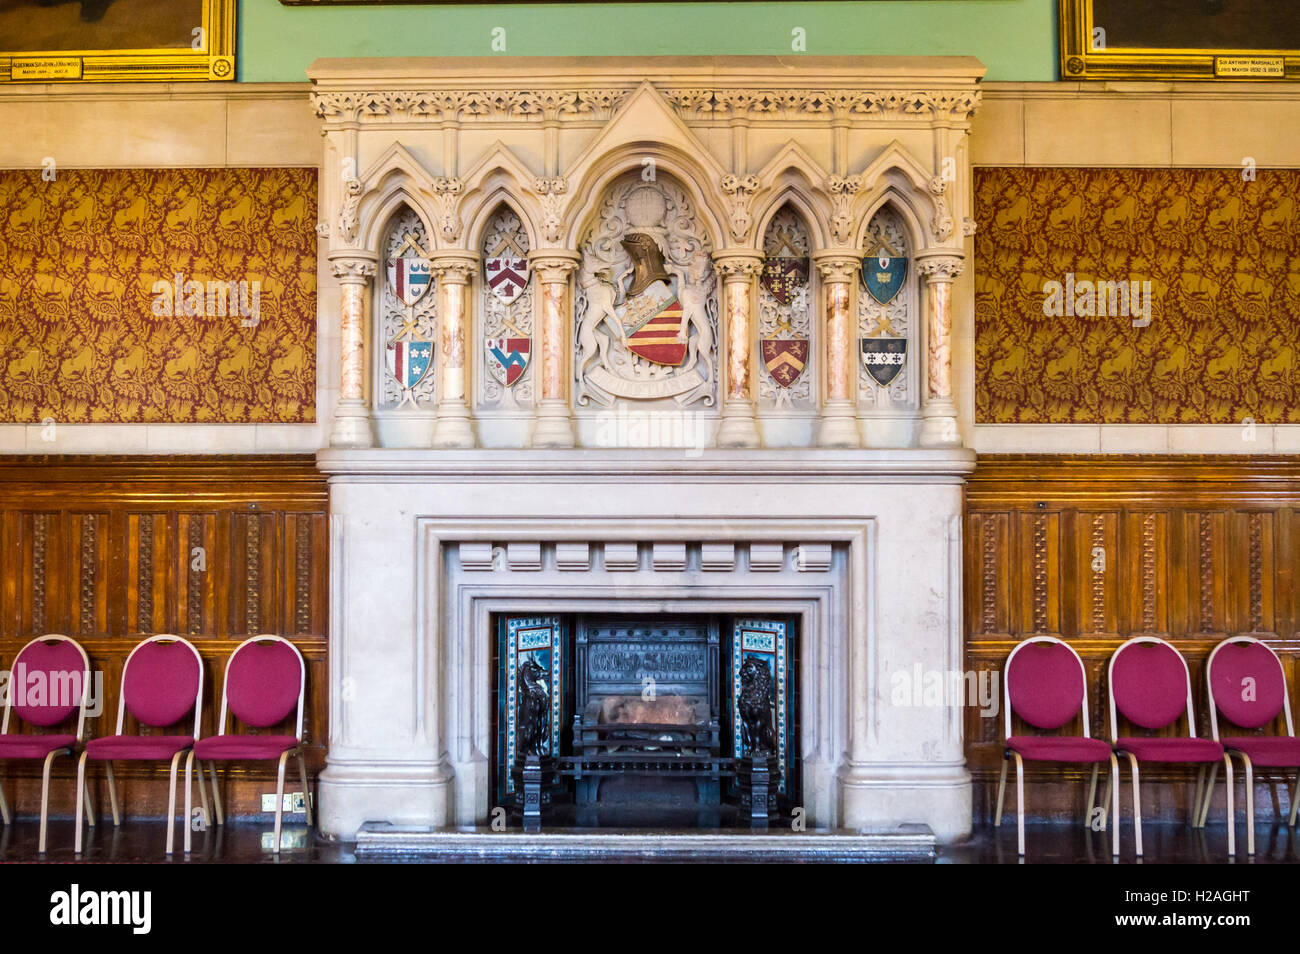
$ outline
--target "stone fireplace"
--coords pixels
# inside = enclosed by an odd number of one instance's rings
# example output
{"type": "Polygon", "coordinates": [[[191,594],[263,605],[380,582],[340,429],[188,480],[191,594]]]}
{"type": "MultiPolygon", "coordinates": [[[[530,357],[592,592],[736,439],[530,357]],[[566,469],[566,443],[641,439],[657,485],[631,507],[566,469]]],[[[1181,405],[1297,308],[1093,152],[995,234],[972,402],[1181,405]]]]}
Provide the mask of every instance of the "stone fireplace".
{"type": "MultiPolygon", "coordinates": [[[[859,832],[922,824],[947,841],[969,831],[971,794],[958,707],[897,707],[889,697],[891,672],[961,669],[961,524],[963,482],[975,459],[961,444],[952,389],[952,313],[972,306],[952,285],[962,268],[970,188],[966,135],[982,69],[971,59],[757,58],[608,60],[320,61],[311,69],[326,139],[321,194],[331,267],[321,289],[322,322],[341,369],[331,446],[317,456],[331,483],[331,743],[319,791],[322,830],[349,840],[369,821],[434,829],[489,825],[499,804],[500,628],[504,619],[559,619],[571,628],[564,653],[592,652],[612,619],[651,629],[711,619],[718,632],[682,656],[725,659],[737,621],[786,620],[797,643],[798,670],[788,673],[799,716],[785,724],[791,795],[809,827],[859,832]]],[[[694,683],[690,666],[666,679],[677,713],[719,706],[718,731],[728,730],[726,680],[694,683]]],[[[627,707],[640,693],[613,665],[585,672],[583,705],[627,707]]]]}

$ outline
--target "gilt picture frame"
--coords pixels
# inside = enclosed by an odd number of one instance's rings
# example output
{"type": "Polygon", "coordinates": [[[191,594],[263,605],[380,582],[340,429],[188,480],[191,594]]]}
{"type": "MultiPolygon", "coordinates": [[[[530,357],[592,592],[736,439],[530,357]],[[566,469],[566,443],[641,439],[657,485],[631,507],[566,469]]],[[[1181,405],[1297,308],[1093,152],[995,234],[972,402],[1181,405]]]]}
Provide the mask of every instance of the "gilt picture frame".
{"type": "Polygon", "coordinates": [[[1061,75],[1062,80],[1300,80],[1300,20],[1288,4],[1265,0],[1143,0],[1060,0],[1059,14],[1061,75]]]}
{"type": "Polygon", "coordinates": [[[236,21],[237,0],[168,0],[166,4],[143,0],[0,0],[0,84],[126,81],[166,82],[185,81],[235,81],[236,21]]]}

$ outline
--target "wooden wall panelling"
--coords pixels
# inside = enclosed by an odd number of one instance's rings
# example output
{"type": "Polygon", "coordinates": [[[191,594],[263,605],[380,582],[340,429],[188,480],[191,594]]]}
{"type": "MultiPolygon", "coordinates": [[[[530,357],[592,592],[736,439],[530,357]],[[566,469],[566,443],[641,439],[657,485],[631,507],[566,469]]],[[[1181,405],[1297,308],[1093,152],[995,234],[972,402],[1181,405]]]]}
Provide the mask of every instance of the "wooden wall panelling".
{"type": "MultiPolygon", "coordinates": [[[[323,766],[327,727],[327,487],[309,455],[255,457],[17,457],[0,459],[0,666],[8,667],[18,649],[36,634],[59,632],[78,638],[103,676],[103,712],[87,724],[92,736],[113,733],[123,661],[132,648],[145,635],[164,632],[182,634],[194,642],[205,664],[203,731],[215,732],[225,662],[230,652],[249,635],[264,632],[288,636],[305,656],[308,674],[304,732],[311,776],[323,766]]],[[[119,770],[131,813],[158,813],[166,809],[165,768],[123,765],[119,770]]],[[[238,766],[231,769],[225,791],[235,813],[260,812],[259,793],[274,788],[274,766],[238,766]]],[[[24,813],[38,806],[39,775],[29,767],[8,766],[8,793],[24,813]]],[[[54,812],[70,813],[72,804],[71,762],[64,762],[52,790],[54,812]]],[[[267,732],[293,732],[291,720],[267,732]]]]}
{"type": "MultiPolygon", "coordinates": [[[[1266,640],[1282,659],[1291,681],[1292,707],[1300,713],[1298,606],[1293,586],[1300,557],[1300,459],[1293,457],[1091,457],[1056,455],[984,455],[967,488],[965,549],[967,668],[1000,671],[1016,642],[1033,634],[1059,635],[1077,648],[1087,669],[1092,734],[1107,738],[1109,730],[1105,672],[1110,655],[1119,644],[1134,635],[1151,634],[1170,640],[1189,660],[1200,733],[1210,733],[1203,667],[1211,648],[1227,635],[1250,634],[1266,640]],[[1099,546],[1105,552],[1105,569],[1094,570],[1093,551],[1099,546]]],[[[977,815],[990,812],[1002,750],[1002,718],[984,718],[972,707],[966,714],[967,757],[977,784],[977,815]]],[[[1187,804],[1183,771],[1154,769],[1142,777],[1153,784],[1148,808],[1181,818],[1187,804]]],[[[1083,787],[1049,786],[1029,807],[1034,813],[1082,815],[1083,787]]],[[[1061,776],[1059,770],[1029,766],[1029,776],[1041,785],[1061,776]]],[[[1082,780],[1087,770],[1070,770],[1065,777],[1082,780]]],[[[1269,794],[1261,791],[1261,806],[1270,803],[1269,794]]]]}

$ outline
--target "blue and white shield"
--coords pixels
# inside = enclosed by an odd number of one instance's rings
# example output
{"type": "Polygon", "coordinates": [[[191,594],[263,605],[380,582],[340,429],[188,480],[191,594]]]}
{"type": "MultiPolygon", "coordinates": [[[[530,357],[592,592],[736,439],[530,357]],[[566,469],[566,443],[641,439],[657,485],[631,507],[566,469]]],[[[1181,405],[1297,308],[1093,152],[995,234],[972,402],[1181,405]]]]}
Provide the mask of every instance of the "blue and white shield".
{"type": "Polygon", "coordinates": [[[880,304],[886,304],[894,298],[903,287],[907,273],[907,258],[902,256],[869,255],[863,257],[861,274],[864,286],[871,296],[880,304]]]}
{"type": "Polygon", "coordinates": [[[388,372],[405,391],[414,388],[425,376],[433,364],[434,344],[426,339],[412,336],[404,339],[390,341],[386,348],[386,363],[388,372]]]}
{"type": "Polygon", "coordinates": [[[404,305],[413,306],[421,298],[431,285],[432,275],[430,261],[424,258],[408,257],[387,260],[387,277],[394,294],[404,305]]]}

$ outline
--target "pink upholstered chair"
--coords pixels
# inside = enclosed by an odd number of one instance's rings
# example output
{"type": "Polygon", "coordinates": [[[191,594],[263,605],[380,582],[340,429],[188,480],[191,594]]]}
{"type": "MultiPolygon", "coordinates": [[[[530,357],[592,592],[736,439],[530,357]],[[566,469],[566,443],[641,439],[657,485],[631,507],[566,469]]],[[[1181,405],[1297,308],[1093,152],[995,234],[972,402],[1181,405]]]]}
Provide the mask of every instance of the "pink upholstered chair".
{"type": "MultiPolygon", "coordinates": [[[[86,707],[91,687],[91,674],[87,653],[74,639],[61,635],[50,634],[33,639],[22,648],[14,659],[0,733],[0,760],[43,760],[42,788],[38,850],[42,854],[46,852],[51,764],[58,755],[71,755],[83,739],[86,707]],[[68,723],[76,713],[76,733],[19,734],[10,732],[11,718],[46,729],[68,723]],[[40,679],[33,681],[32,674],[40,674],[40,679]],[[34,690],[38,684],[41,689],[38,697],[34,690]]],[[[12,822],[9,808],[0,787],[0,813],[6,826],[12,822]]]]}
{"type": "Polygon", "coordinates": [[[115,827],[121,825],[121,814],[112,766],[113,761],[149,761],[170,760],[170,781],[166,854],[173,852],[177,775],[181,756],[190,749],[198,735],[202,706],[203,665],[197,649],[187,640],[175,635],[157,635],[145,639],[134,648],[124,663],[115,734],[88,742],[79,762],[76,810],[75,851],[81,852],[82,833],[81,824],[83,800],[87,791],[85,772],[87,760],[105,762],[115,827]],[[142,725],[158,728],[173,726],[193,711],[193,731],[186,735],[123,735],[127,710],[142,725]]]}
{"type": "MultiPolygon", "coordinates": [[[[1142,840],[1139,763],[1174,763],[1200,766],[1191,816],[1194,828],[1205,824],[1199,810],[1207,767],[1226,760],[1224,749],[1217,741],[1197,737],[1189,671],[1184,657],[1168,642],[1155,636],[1138,636],[1127,640],[1114,651],[1109,664],[1111,734],[1116,748],[1128,758],[1131,770],[1136,853],[1142,855],[1142,840]],[[1131,724],[1147,730],[1160,730],[1176,727],[1185,717],[1187,734],[1176,736],[1120,736],[1119,719],[1121,715],[1131,724]]],[[[1229,853],[1234,851],[1233,829],[1229,824],[1229,853]]],[[[1230,789],[1228,815],[1232,816],[1230,789]]]]}
{"type": "MultiPolygon", "coordinates": [[[[1025,855],[1023,760],[1093,765],[1084,826],[1090,826],[1100,765],[1109,761],[1111,768],[1106,790],[1113,803],[1112,853],[1119,856],[1118,794],[1118,764],[1113,749],[1107,743],[1090,737],[1085,670],[1076,650],[1058,638],[1045,636],[1026,638],[1011,651],[1004,669],[1005,746],[994,825],[1001,825],[1009,758],[1014,758],[1017,772],[1018,854],[1025,855]],[[1024,722],[1040,730],[1058,730],[1082,715],[1082,736],[1042,735],[1012,736],[1012,711],[1024,722]]],[[[1103,797],[1101,809],[1104,830],[1107,798],[1103,797]]]]}
{"type": "MultiPolygon", "coordinates": [[[[1233,636],[1219,643],[1210,654],[1206,669],[1213,737],[1226,748],[1228,769],[1225,778],[1229,793],[1230,807],[1232,786],[1231,756],[1240,758],[1244,766],[1246,786],[1248,854],[1254,855],[1253,768],[1258,767],[1300,769],[1300,740],[1295,737],[1285,673],[1280,660],[1268,646],[1253,637],[1233,636]],[[1286,735],[1220,736],[1219,714],[1231,725],[1243,729],[1259,729],[1274,722],[1281,713],[1285,715],[1286,735]]],[[[1211,772],[1201,812],[1202,825],[1207,814],[1217,772],[1217,763],[1211,772]]],[[[1300,783],[1298,771],[1296,789],[1292,791],[1289,825],[1295,825],[1300,783]]],[[[1229,825],[1235,829],[1235,817],[1229,807],[1229,825]]]]}
{"type": "MultiPolygon", "coordinates": [[[[305,683],[305,664],[297,648],[285,638],[272,635],[261,635],[245,640],[232,653],[227,663],[217,735],[201,739],[194,746],[186,761],[186,815],[191,811],[191,776],[193,761],[199,760],[199,788],[203,792],[203,761],[209,761],[218,824],[224,824],[216,777],[215,761],[250,761],[278,759],[278,769],[274,829],[274,853],[280,853],[282,808],[286,760],[296,755],[303,787],[307,825],[312,825],[311,805],[303,752],[301,747],[305,683]],[[296,709],[295,735],[227,734],[228,712],[244,725],[261,729],[280,724],[296,709]]],[[[184,837],[184,850],[191,851],[191,831],[187,824],[184,837]]]]}

